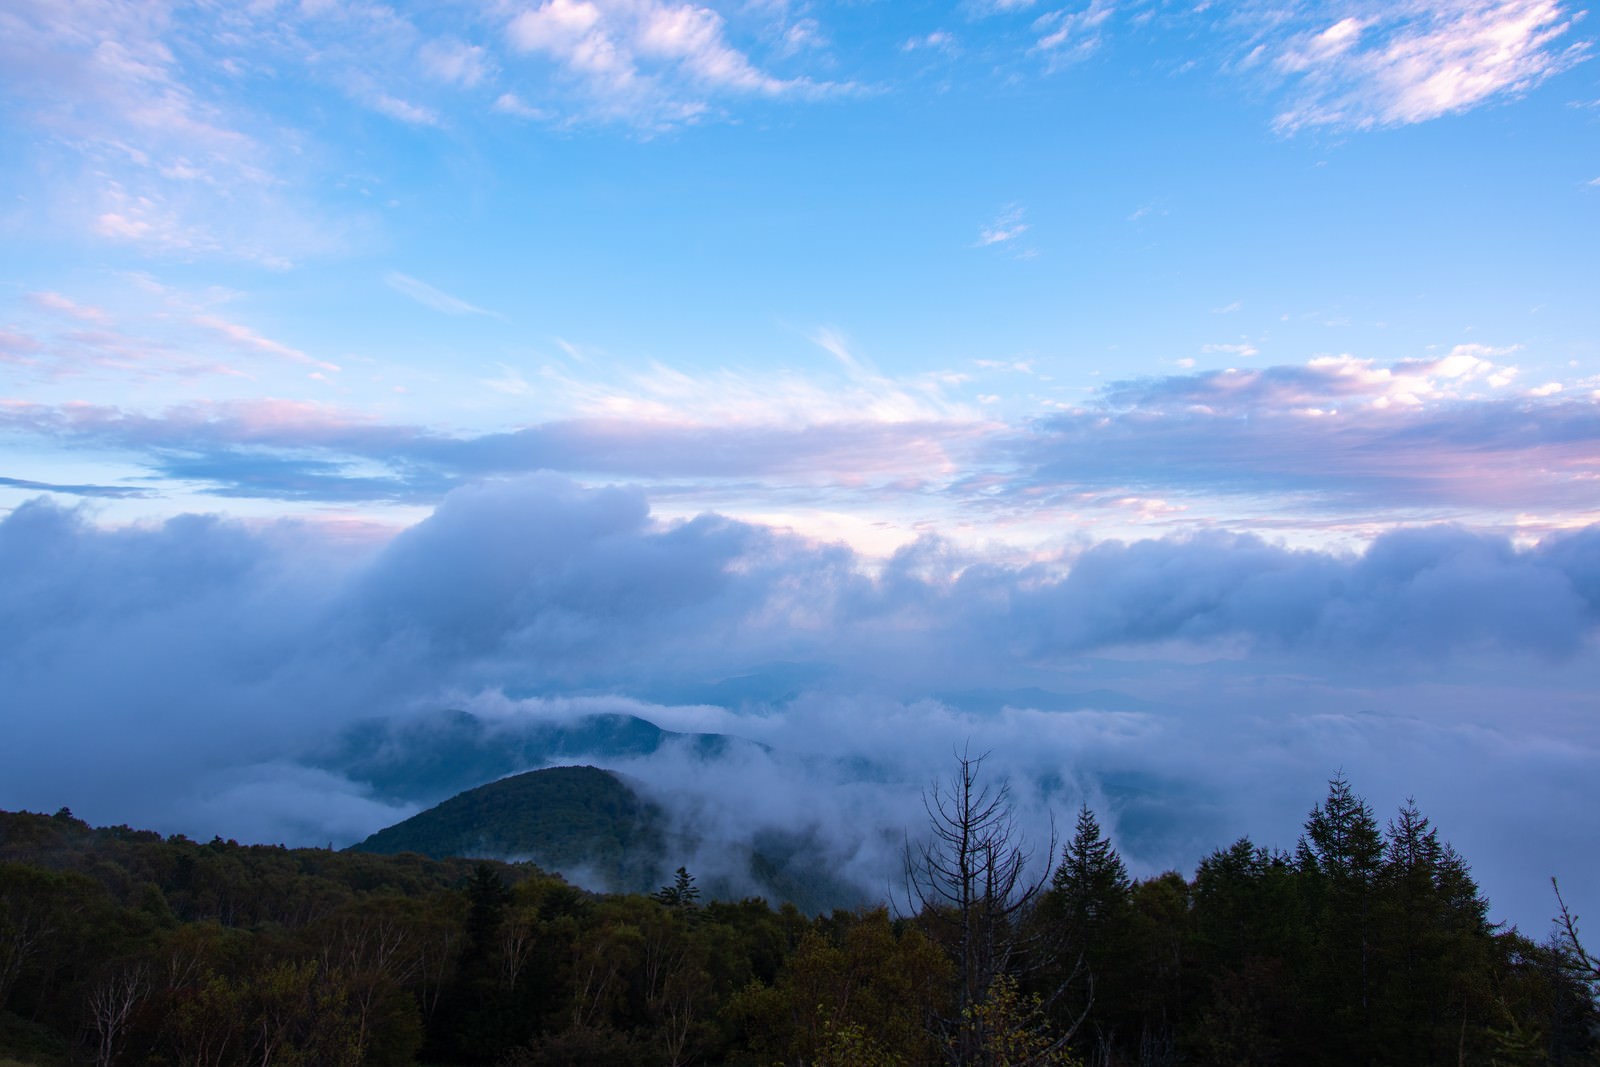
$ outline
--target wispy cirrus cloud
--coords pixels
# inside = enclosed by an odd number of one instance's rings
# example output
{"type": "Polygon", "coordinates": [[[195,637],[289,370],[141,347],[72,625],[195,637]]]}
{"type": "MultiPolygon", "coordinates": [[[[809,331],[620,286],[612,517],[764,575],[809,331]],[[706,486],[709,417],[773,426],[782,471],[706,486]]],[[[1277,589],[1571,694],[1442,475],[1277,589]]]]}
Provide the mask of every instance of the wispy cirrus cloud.
{"type": "Polygon", "coordinates": [[[418,303],[435,311],[450,315],[491,315],[495,314],[452,295],[411,276],[395,271],[390,271],[383,278],[388,286],[418,303]]]}
{"type": "Polygon", "coordinates": [[[1018,204],[1010,204],[991,223],[981,228],[975,244],[978,248],[1006,244],[1015,241],[1028,231],[1029,225],[1025,220],[1025,208],[1018,204]]]}
{"type": "Polygon", "coordinates": [[[93,498],[124,499],[140,499],[157,495],[151,490],[125,486],[111,486],[91,484],[59,484],[0,476],[0,487],[9,489],[93,498]]]}
{"type": "MultiPolygon", "coordinates": [[[[668,126],[699,120],[729,97],[812,98],[853,90],[852,85],[814,80],[806,76],[782,77],[766,71],[729,39],[727,19],[715,9],[693,3],[658,0],[619,3],[614,0],[546,0],[520,9],[506,25],[506,40],[514,53],[551,62],[565,81],[585,98],[580,105],[597,117],[628,121],[647,126],[668,126]]],[[[782,50],[790,56],[804,50],[786,33],[782,50]]],[[[820,32],[811,24],[807,31],[812,39],[820,40],[820,32]]]]}
{"type": "Polygon", "coordinates": [[[1560,0],[1411,0],[1398,4],[1345,3],[1296,15],[1286,22],[1276,14],[1250,59],[1266,63],[1286,83],[1291,100],[1274,121],[1283,132],[1320,127],[1362,129],[1418,123],[1474,108],[1493,100],[1528,90],[1586,57],[1590,46],[1569,34],[1581,13],[1560,0]]]}
{"type": "Polygon", "coordinates": [[[1037,39],[1033,47],[1035,51],[1048,57],[1053,64],[1061,64],[1084,58],[1099,48],[1104,28],[1116,11],[1116,6],[1108,0],[1092,0],[1082,9],[1063,8],[1042,15],[1036,19],[1032,27],[1037,39]]]}

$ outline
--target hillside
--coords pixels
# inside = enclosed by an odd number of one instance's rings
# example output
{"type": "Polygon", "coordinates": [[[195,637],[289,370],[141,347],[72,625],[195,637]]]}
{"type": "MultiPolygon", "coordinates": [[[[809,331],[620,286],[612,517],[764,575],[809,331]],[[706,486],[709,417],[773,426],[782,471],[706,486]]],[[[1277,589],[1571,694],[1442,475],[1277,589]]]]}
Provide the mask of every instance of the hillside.
{"type": "Polygon", "coordinates": [[[612,773],[588,766],[550,768],[511,776],[461,793],[432,808],[374,834],[351,849],[384,854],[414,852],[433,857],[488,857],[506,860],[529,860],[548,870],[591,872],[585,880],[618,890],[647,890],[656,887],[664,858],[666,818],[660,808],[639,797],[612,773]]]}
{"type": "Polygon", "coordinates": [[[694,868],[704,891],[712,898],[735,899],[755,895],[794,904],[805,912],[815,913],[863,903],[863,893],[831,875],[820,842],[808,836],[767,832],[752,842],[708,842],[691,833],[673,830],[663,809],[637,794],[615,774],[588,765],[529,771],[470,789],[369,837],[350,850],[384,854],[412,852],[436,858],[479,857],[530,862],[561,873],[585,887],[606,892],[651,892],[663,884],[678,865],[694,868]],[[713,856],[716,870],[700,870],[698,857],[713,856]]]}

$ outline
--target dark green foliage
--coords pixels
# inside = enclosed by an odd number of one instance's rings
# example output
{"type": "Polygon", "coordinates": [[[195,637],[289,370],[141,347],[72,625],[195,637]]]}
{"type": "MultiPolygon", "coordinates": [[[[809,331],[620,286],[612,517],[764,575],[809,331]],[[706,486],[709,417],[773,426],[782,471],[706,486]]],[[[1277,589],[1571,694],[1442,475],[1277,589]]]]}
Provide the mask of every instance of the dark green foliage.
{"type": "Polygon", "coordinates": [[[694,879],[687,871],[685,867],[680,866],[677,870],[674,882],[658,890],[652,897],[657,901],[668,908],[691,910],[697,907],[700,893],[694,879]]]}
{"type": "Polygon", "coordinates": [[[1032,947],[1009,955],[970,1014],[993,1031],[965,1057],[938,1033],[955,1008],[957,957],[944,928],[874,910],[838,911],[811,920],[794,907],[702,899],[686,868],[656,895],[591,895],[527,865],[192,842],[118,827],[95,830],[70,815],[0,814],[0,1059],[45,1067],[85,1064],[348,1067],[577,1064],[710,1065],[979,1063],[999,1049],[1035,1049],[1061,1029],[1065,1010],[1091,1009],[1070,1048],[1079,1059],[1111,1065],[1588,1065],[1600,1064],[1599,976],[1572,920],[1544,945],[1491,926],[1467,864],[1410,802],[1383,829],[1341,776],[1311,813],[1295,857],[1241,840],[1204,858],[1191,881],[1174,872],[1133,883],[1093,813],[1083,810],[1048,891],[1018,923],[1018,945],[1064,944],[1093,964],[1093,1002],[1083,981],[1042,1007],[1054,981],[1032,947]]]}
{"type": "Polygon", "coordinates": [[[464,856],[528,859],[548,869],[588,868],[596,872],[612,889],[639,891],[654,883],[658,858],[665,850],[665,817],[660,808],[643,800],[611,773],[592,767],[558,767],[517,775],[472,789],[366,839],[353,850],[389,854],[409,851],[435,857],[464,856]]]}
{"type": "Polygon", "coordinates": [[[1134,1001],[1128,988],[1137,970],[1132,917],[1132,887],[1124,863],[1086,804],[1080,808],[1073,833],[1066,844],[1044,900],[1044,911],[1060,932],[1059,953],[1064,978],[1076,967],[1080,975],[1068,983],[1055,1005],[1058,1022],[1067,1026],[1082,1018],[1076,1044],[1082,1049],[1104,1055],[1115,1043],[1118,1034],[1138,1024],[1132,1013],[1134,1001]]]}
{"type": "MultiPolygon", "coordinates": [[[[671,855],[696,851],[704,845],[691,837],[668,835],[666,814],[609,772],[590,767],[557,767],[518,775],[472,789],[369,837],[351,850],[391,854],[408,851],[439,858],[454,856],[525,859],[547,869],[580,872],[598,888],[619,892],[651,892],[671,855]]],[[[726,846],[725,870],[744,869],[748,878],[715,878],[703,888],[709,896],[735,899],[753,887],[813,912],[863,903],[860,892],[837,877],[818,858],[825,852],[822,842],[805,835],[764,833],[748,845],[726,846]]]]}

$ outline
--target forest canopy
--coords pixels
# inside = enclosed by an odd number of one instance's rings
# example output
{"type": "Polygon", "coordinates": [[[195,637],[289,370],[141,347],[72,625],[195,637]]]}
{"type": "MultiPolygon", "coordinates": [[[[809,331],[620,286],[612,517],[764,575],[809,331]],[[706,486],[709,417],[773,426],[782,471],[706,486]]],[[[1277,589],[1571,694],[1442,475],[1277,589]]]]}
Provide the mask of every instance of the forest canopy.
{"type": "Polygon", "coordinates": [[[1544,940],[1492,924],[1468,864],[1413,802],[1382,822],[1343,776],[1334,777],[1290,850],[1239,840],[1202,857],[1192,877],[1174,871],[1134,881],[1091,808],[1081,807],[1064,842],[1024,842],[1010,819],[1005,782],[984,780],[981,759],[960,759],[955,775],[929,792],[929,826],[908,828],[906,894],[880,906],[808,917],[791,904],[708,899],[682,865],[652,894],[591,894],[531,865],[193,841],[123,827],[93,828],[70,814],[0,813],[0,1058],[27,1064],[395,1065],[690,1064],[1600,1064],[1600,974],[1568,912],[1544,940]]]}

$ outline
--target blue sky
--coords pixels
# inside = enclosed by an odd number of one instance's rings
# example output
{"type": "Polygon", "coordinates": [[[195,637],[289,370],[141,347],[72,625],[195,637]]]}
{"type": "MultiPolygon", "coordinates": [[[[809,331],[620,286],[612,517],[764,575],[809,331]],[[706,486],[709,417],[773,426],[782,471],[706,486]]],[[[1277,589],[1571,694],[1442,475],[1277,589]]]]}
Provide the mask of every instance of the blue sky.
{"type": "MultiPolygon", "coordinates": [[[[309,736],[378,705],[391,710],[555,689],[602,690],[606,663],[634,672],[609,687],[630,700],[694,665],[703,677],[738,675],[777,661],[822,661],[883,721],[932,698],[899,665],[939,659],[944,686],[1106,683],[1170,714],[1169,725],[1107,734],[1158,764],[1204,738],[1277,738],[1283,758],[1258,770],[1295,811],[1337,767],[1368,771],[1384,804],[1465,772],[1600,810],[1580,768],[1600,751],[1592,698],[1600,633],[1600,71],[1592,16],[1571,0],[1171,4],[1154,0],[941,4],[670,1],[200,4],[13,0],[0,7],[0,565],[31,577],[7,622],[41,650],[6,667],[36,748],[31,781],[0,800],[185,825],[198,797],[153,776],[86,803],[56,796],[52,722],[107,722],[106,693],[159,693],[170,735],[211,730],[256,767],[290,766],[309,736]],[[328,688],[320,656],[395,655],[342,620],[392,601],[377,585],[411,544],[542,575],[559,558],[595,582],[566,615],[532,603],[501,606],[502,631],[475,634],[419,677],[328,688]],[[565,549],[532,564],[495,516],[622,538],[610,570],[565,549]],[[604,625],[586,605],[635,582],[633,646],[548,643],[549,631],[604,625]],[[251,589],[271,616],[222,653],[220,589],[251,589]],[[744,590],[704,598],[665,588],[656,567],[744,590]],[[273,596],[267,574],[315,575],[307,608],[273,596]],[[266,729],[268,695],[311,702],[295,729],[266,729]],[[158,615],[177,660],[133,654],[158,615]],[[82,657],[105,655],[103,688],[71,676],[82,657]],[[82,585],[82,562],[145,600],[82,585]]],[[[392,812],[261,818],[259,835],[366,833],[392,812]]],[[[1203,775],[1218,834],[1252,825],[1243,785],[1203,775]]],[[[1542,872],[1571,834],[1552,828],[1532,858],[1509,828],[1479,851],[1528,862],[1542,872]]],[[[425,635],[477,602],[429,593],[425,635]]],[[[878,734],[845,730],[832,710],[823,734],[843,750],[878,734]]],[[[1183,860],[1177,837],[1150,848],[1149,865],[1183,860]]]]}

